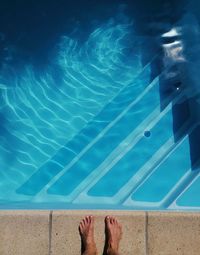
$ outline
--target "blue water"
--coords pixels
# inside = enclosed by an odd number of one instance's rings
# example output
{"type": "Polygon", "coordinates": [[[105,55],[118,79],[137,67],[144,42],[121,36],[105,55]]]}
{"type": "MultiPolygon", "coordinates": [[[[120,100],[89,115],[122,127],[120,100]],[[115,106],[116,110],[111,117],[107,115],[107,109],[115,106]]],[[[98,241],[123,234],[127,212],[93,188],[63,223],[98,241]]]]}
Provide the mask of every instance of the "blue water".
{"type": "Polygon", "coordinates": [[[59,3],[42,1],[38,3],[20,0],[16,5],[8,1],[2,1],[0,40],[0,122],[0,208],[67,208],[134,209],[199,210],[200,202],[198,198],[200,153],[198,148],[200,140],[199,132],[200,102],[198,81],[200,18],[199,12],[200,6],[196,1],[185,1],[175,4],[170,1],[154,1],[150,4],[146,1],[109,1],[97,1],[96,6],[88,0],[80,1],[63,1],[59,3]]]}

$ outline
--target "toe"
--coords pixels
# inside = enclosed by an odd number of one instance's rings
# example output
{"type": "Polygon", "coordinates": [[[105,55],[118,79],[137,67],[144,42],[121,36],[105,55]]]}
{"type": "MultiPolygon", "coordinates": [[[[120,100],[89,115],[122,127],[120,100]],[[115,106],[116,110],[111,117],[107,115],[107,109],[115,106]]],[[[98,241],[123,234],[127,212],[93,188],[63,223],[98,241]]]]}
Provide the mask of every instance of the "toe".
{"type": "Polygon", "coordinates": [[[94,218],[91,214],[89,217],[90,224],[91,222],[93,225],[94,221],[94,218]]]}
{"type": "Polygon", "coordinates": [[[85,220],[87,224],[91,222],[90,221],[89,216],[87,216],[86,215],[85,220]]]}
{"type": "Polygon", "coordinates": [[[105,218],[105,222],[108,222],[110,220],[110,216],[106,216],[105,218]]]}
{"type": "Polygon", "coordinates": [[[115,222],[114,216],[113,218],[112,216],[110,220],[111,224],[114,224],[115,222]]]}
{"type": "Polygon", "coordinates": [[[106,216],[105,219],[105,227],[108,228],[109,228],[111,224],[110,220],[111,220],[110,216],[106,216]]]}
{"type": "Polygon", "coordinates": [[[82,233],[83,228],[82,223],[82,221],[79,225],[79,232],[82,233]]]}
{"type": "Polygon", "coordinates": [[[83,223],[83,219],[79,224],[79,227],[82,227],[83,223]]]}
{"type": "Polygon", "coordinates": [[[83,224],[86,225],[87,221],[86,216],[83,220],[83,224]]]}

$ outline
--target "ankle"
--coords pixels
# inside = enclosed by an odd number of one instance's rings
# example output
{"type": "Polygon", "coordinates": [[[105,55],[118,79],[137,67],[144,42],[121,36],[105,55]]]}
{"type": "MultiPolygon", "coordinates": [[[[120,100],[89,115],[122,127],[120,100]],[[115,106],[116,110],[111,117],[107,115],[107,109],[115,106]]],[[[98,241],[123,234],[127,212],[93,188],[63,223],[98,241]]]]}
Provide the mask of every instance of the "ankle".
{"type": "Polygon", "coordinates": [[[113,241],[110,241],[108,245],[108,249],[111,251],[118,251],[118,248],[119,244],[113,241]]]}
{"type": "Polygon", "coordinates": [[[97,255],[97,251],[95,250],[96,251],[92,250],[87,250],[81,255],[97,255]]]}
{"type": "Polygon", "coordinates": [[[118,250],[118,249],[111,246],[109,246],[107,250],[107,255],[119,255],[118,250]]]}
{"type": "Polygon", "coordinates": [[[84,251],[83,255],[97,255],[97,252],[96,245],[91,245],[87,246],[87,247],[85,251],[84,251]]]}

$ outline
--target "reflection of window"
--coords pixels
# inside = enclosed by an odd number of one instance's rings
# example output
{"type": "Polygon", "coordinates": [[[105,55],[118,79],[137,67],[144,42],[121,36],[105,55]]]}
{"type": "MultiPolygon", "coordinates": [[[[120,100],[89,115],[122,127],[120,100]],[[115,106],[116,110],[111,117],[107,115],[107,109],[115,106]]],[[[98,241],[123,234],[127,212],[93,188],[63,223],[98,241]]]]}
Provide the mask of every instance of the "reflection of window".
{"type": "Polygon", "coordinates": [[[180,60],[181,62],[185,60],[184,56],[183,55],[183,43],[180,41],[176,41],[174,42],[166,45],[164,44],[163,46],[165,54],[165,57],[169,58],[168,60],[179,62],[180,60]]]}
{"type": "Polygon", "coordinates": [[[175,63],[173,62],[181,62],[185,61],[185,58],[183,54],[183,50],[184,48],[183,43],[181,39],[181,33],[179,28],[172,28],[171,30],[167,32],[162,35],[162,45],[164,52],[164,64],[166,65],[170,65],[175,63]]]}

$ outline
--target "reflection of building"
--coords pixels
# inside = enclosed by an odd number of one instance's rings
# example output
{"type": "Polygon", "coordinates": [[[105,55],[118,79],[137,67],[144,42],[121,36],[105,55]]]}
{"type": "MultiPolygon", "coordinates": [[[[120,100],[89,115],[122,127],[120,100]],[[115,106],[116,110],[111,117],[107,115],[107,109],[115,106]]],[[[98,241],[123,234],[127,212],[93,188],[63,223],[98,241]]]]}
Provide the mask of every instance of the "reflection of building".
{"type": "MultiPolygon", "coordinates": [[[[180,100],[173,106],[174,128],[175,139],[177,140],[185,134],[195,125],[199,122],[200,117],[199,94],[199,69],[200,65],[199,60],[200,49],[199,32],[200,7],[198,1],[158,1],[137,1],[131,4],[132,8],[130,12],[134,18],[137,33],[145,38],[141,48],[144,64],[148,62],[155,54],[159,52],[157,60],[152,69],[152,76],[162,73],[160,77],[160,91],[161,107],[164,109],[168,103],[166,99],[170,94],[174,96],[180,95],[180,100]],[[184,126],[181,132],[177,132],[184,126]]],[[[199,159],[200,154],[197,150],[197,144],[200,138],[195,128],[190,135],[191,158],[193,167],[199,159]],[[192,137],[195,132],[196,139],[192,137]]]]}

